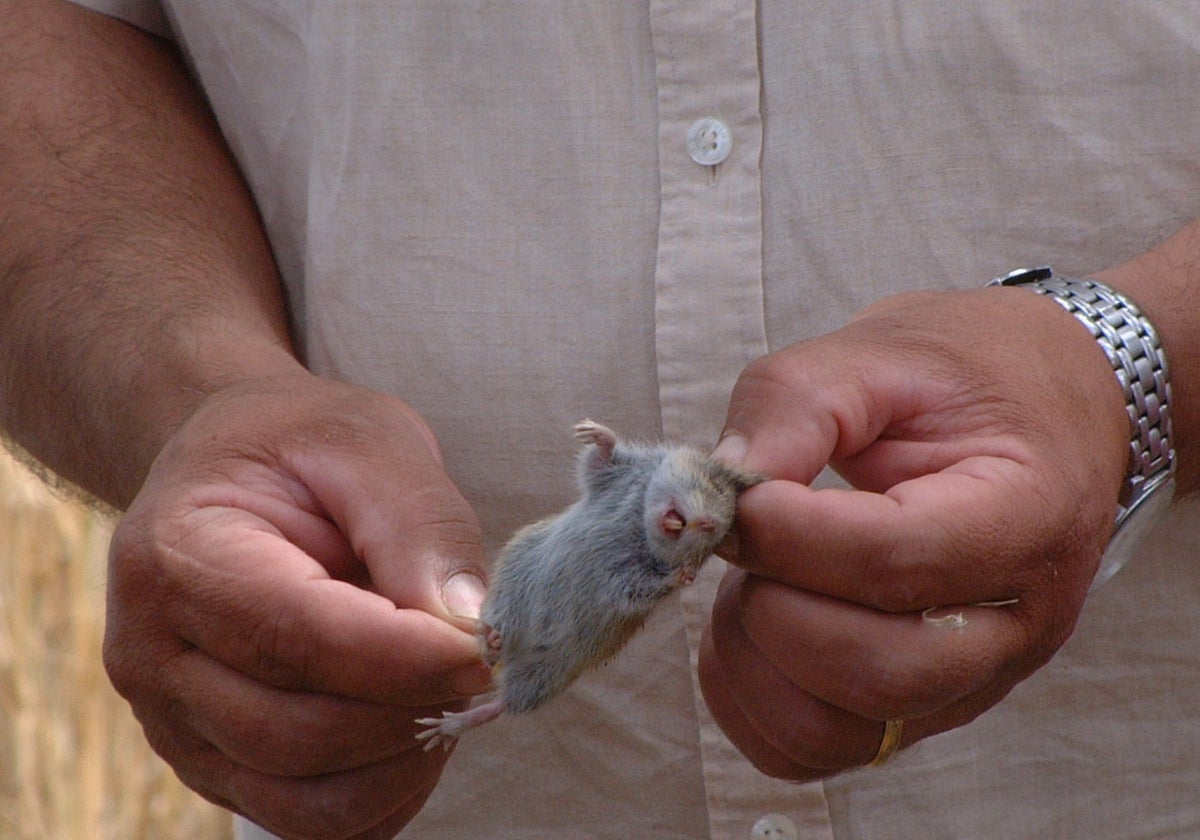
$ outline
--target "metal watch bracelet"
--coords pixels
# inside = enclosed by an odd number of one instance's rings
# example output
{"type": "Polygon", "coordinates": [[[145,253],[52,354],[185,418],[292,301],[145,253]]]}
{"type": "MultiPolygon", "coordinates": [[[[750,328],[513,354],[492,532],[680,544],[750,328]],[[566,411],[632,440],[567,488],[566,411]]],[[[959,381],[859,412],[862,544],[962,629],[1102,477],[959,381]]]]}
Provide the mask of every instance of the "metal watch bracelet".
{"type": "Polygon", "coordinates": [[[1108,286],[1095,281],[1054,276],[1051,267],[1018,270],[992,281],[989,285],[1022,286],[1050,298],[1071,313],[1089,332],[1108,358],[1123,390],[1131,425],[1130,462],[1126,483],[1122,490],[1120,520],[1126,508],[1138,499],[1143,485],[1156,476],[1173,469],[1174,455],[1170,413],[1171,390],[1166,359],[1158,334],[1151,323],[1131,300],[1108,286]]]}

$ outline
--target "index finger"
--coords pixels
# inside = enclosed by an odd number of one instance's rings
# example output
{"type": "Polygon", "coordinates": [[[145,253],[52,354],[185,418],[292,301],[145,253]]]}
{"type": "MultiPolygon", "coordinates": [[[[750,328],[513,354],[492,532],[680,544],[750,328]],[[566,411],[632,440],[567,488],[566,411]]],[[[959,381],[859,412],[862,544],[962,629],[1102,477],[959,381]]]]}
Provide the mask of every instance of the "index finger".
{"type": "Polygon", "coordinates": [[[761,576],[840,599],[891,612],[908,612],[940,605],[1005,600],[1020,596],[1048,573],[1048,564],[1079,549],[1072,543],[1078,532],[1071,524],[1078,511],[1056,508],[1048,494],[1039,492],[1026,466],[1001,458],[985,456],[965,460],[951,468],[905,481],[881,493],[857,490],[817,489],[785,480],[764,483],[742,495],[738,511],[738,565],[761,576]]]}
{"type": "Polygon", "coordinates": [[[171,525],[159,525],[155,539],[124,543],[126,556],[121,563],[142,573],[122,576],[115,585],[146,587],[161,606],[160,622],[191,644],[247,676],[275,687],[315,691],[399,705],[426,705],[456,699],[485,686],[487,678],[475,637],[422,610],[400,609],[383,596],[332,578],[318,562],[282,537],[272,526],[241,510],[206,507],[171,525]],[[169,546],[169,560],[162,559],[162,547],[169,546]]]}

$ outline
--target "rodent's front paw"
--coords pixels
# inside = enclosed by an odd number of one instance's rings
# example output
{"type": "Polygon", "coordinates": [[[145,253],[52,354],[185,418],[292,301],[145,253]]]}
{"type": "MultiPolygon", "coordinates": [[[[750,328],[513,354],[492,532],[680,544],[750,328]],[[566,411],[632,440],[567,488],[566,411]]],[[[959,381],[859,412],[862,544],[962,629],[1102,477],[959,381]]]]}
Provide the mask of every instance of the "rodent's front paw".
{"type": "Polygon", "coordinates": [[[481,644],[483,662],[490,667],[495,666],[500,660],[503,647],[503,637],[500,632],[485,622],[480,621],[476,630],[481,644]]]}
{"type": "Polygon", "coordinates": [[[678,571],[676,577],[677,585],[682,586],[688,586],[694,583],[697,573],[697,569],[687,568],[683,568],[678,571]]]}

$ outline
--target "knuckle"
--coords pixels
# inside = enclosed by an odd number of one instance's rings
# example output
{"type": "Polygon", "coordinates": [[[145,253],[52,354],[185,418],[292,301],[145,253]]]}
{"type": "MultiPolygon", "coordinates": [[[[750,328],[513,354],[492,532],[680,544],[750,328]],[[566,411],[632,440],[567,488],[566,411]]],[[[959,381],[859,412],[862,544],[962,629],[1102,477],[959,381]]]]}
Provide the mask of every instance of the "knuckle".
{"type": "Polygon", "coordinates": [[[153,530],[136,521],[123,521],[115,531],[110,548],[107,616],[101,650],[101,660],[109,679],[118,693],[134,704],[146,694],[162,694],[161,677],[154,673],[176,653],[179,645],[166,630],[161,610],[169,595],[168,575],[159,558],[162,541],[156,539],[153,530]]]}
{"type": "Polygon", "coordinates": [[[1063,594],[1055,590],[1045,596],[1033,595],[1027,598],[1024,603],[1025,609],[1016,611],[1010,639],[1005,640],[1005,647],[1015,652],[1010,656],[1013,668],[1023,677],[1046,665],[1073,633],[1081,604],[1075,605],[1063,594]]]}
{"type": "Polygon", "coordinates": [[[805,387],[807,376],[805,368],[794,363],[787,352],[781,351],[761,356],[750,362],[741,372],[734,389],[732,401],[735,406],[744,406],[747,410],[782,395],[820,393],[814,389],[805,387]]]}
{"type": "Polygon", "coordinates": [[[135,594],[151,594],[159,577],[155,572],[158,545],[168,545],[171,540],[164,539],[151,524],[135,514],[129,514],[120,521],[114,531],[109,550],[110,590],[123,593],[133,590],[135,594]],[[147,588],[152,591],[143,593],[147,588]]]}
{"type": "Polygon", "coordinates": [[[145,681],[142,677],[144,673],[144,666],[148,659],[145,653],[146,644],[127,640],[124,634],[116,630],[110,622],[102,647],[102,664],[114,689],[129,702],[134,703],[142,691],[145,681]]]}

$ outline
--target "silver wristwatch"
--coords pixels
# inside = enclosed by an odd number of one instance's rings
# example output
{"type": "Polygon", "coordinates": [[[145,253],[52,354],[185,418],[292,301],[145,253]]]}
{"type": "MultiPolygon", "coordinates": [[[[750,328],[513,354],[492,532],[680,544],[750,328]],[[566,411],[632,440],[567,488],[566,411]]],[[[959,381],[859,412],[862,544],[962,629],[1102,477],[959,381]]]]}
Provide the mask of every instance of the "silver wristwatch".
{"type": "Polygon", "coordinates": [[[1021,286],[1049,297],[1068,311],[1088,330],[1109,360],[1123,390],[1132,428],[1129,471],[1120,495],[1115,528],[1092,585],[1094,589],[1108,580],[1134,555],[1173,499],[1175,484],[1175,461],[1170,414],[1171,391],[1166,357],[1155,328],[1132,301],[1110,287],[1094,281],[1055,276],[1049,266],[1015,271],[992,281],[989,285],[1021,286]]]}

